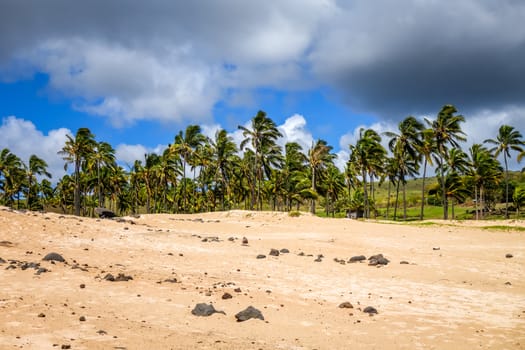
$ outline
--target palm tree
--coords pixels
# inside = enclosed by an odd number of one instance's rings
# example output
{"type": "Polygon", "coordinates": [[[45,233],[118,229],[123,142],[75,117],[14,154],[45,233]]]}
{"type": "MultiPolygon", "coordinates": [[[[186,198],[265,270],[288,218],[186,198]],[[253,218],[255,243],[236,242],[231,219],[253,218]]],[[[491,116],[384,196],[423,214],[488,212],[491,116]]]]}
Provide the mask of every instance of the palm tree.
{"type": "Polygon", "coordinates": [[[101,169],[104,167],[115,167],[116,165],[115,151],[109,143],[105,142],[99,142],[94,145],[93,151],[88,160],[88,167],[91,168],[95,167],[97,180],[98,204],[99,207],[104,207],[104,193],[101,176],[101,169]]]}
{"type": "Polygon", "coordinates": [[[435,152],[435,143],[433,137],[433,133],[432,129],[426,129],[421,132],[422,138],[422,142],[418,149],[419,152],[423,158],[423,172],[421,192],[421,203],[420,220],[423,220],[424,216],[425,196],[425,186],[427,165],[433,165],[432,159],[431,155],[435,152]]]}
{"type": "Polygon", "coordinates": [[[345,187],[345,180],[344,176],[338,168],[333,164],[329,163],[326,169],[323,183],[323,187],[325,187],[326,197],[326,214],[331,213],[334,218],[336,209],[335,206],[336,202],[339,198],[339,194],[343,192],[345,187]]]}
{"type": "MultiPolygon", "coordinates": [[[[424,128],[423,124],[411,115],[406,118],[398,124],[399,134],[392,132],[384,132],[386,136],[391,138],[389,142],[389,147],[392,152],[396,162],[399,173],[399,180],[403,185],[403,198],[404,218],[406,221],[406,175],[415,175],[418,170],[421,157],[419,150],[423,143],[421,139],[421,134],[424,128]]],[[[397,208],[397,199],[396,201],[396,210],[397,208]]]]}
{"type": "Polygon", "coordinates": [[[14,154],[8,149],[4,148],[0,153],[0,189],[3,193],[3,202],[12,206],[15,193],[17,193],[21,185],[20,180],[21,180],[22,166],[22,162],[19,157],[14,154]]]}
{"type": "MultiPolygon", "coordinates": [[[[366,129],[361,128],[356,145],[350,145],[350,162],[354,163],[361,173],[363,189],[364,211],[364,216],[369,219],[370,215],[370,200],[368,195],[367,182],[367,175],[369,175],[371,183],[373,182],[373,176],[377,169],[381,169],[384,162],[385,150],[381,144],[381,137],[374,129],[366,129]]],[[[373,187],[370,188],[373,192],[373,187]]]]}
{"type": "Polygon", "coordinates": [[[448,208],[446,192],[446,183],[445,179],[446,175],[445,168],[445,159],[449,150],[449,146],[456,148],[459,148],[459,141],[465,141],[464,133],[461,129],[460,123],[464,122],[465,118],[461,115],[457,115],[457,109],[452,105],[445,105],[438,114],[436,120],[432,121],[425,119],[431,128],[435,144],[434,154],[437,165],[437,169],[440,176],[441,191],[442,195],[443,215],[444,220],[448,219],[448,208]]]}
{"type": "Polygon", "coordinates": [[[186,165],[190,163],[197,147],[203,142],[205,141],[205,137],[201,132],[200,126],[196,125],[189,125],[186,129],[184,134],[181,130],[175,137],[174,144],[170,146],[170,152],[174,155],[178,155],[182,158],[183,172],[182,178],[183,192],[183,211],[187,212],[186,169],[186,165]]]}
{"type": "MultiPolygon", "coordinates": [[[[328,166],[330,164],[332,164],[334,159],[335,159],[336,155],[331,153],[333,147],[328,145],[326,141],[318,139],[314,144],[313,142],[311,147],[308,152],[308,159],[310,167],[311,175],[311,189],[313,193],[317,193],[317,181],[323,172],[328,166]]],[[[312,198],[310,210],[312,214],[315,214],[315,198],[312,198]]]]}
{"type": "Polygon", "coordinates": [[[469,148],[470,162],[469,175],[473,184],[474,188],[475,211],[476,211],[475,217],[477,221],[480,217],[478,208],[481,208],[481,217],[483,217],[483,213],[485,209],[484,193],[486,188],[492,184],[498,184],[501,177],[502,168],[498,160],[492,156],[488,149],[479,144],[474,144],[469,148]]]}
{"type": "Polygon", "coordinates": [[[28,187],[26,196],[27,208],[30,209],[32,208],[32,203],[31,192],[33,188],[33,184],[36,179],[35,178],[36,175],[44,176],[48,178],[52,177],[50,173],[47,170],[47,164],[44,160],[33,154],[30,156],[29,161],[27,166],[24,164],[28,187]]]}
{"type": "Polygon", "coordinates": [[[231,195],[230,180],[233,175],[233,167],[235,166],[237,159],[235,155],[237,151],[237,147],[233,140],[233,138],[227,134],[226,130],[222,129],[216,132],[215,139],[211,141],[212,155],[212,160],[214,168],[214,175],[215,181],[221,184],[221,207],[223,211],[225,208],[225,197],[229,199],[231,195]]]}
{"type": "Polygon", "coordinates": [[[258,209],[262,209],[261,189],[264,172],[269,178],[271,175],[271,166],[281,164],[281,150],[276,142],[278,138],[282,136],[275,123],[272,119],[268,118],[264,111],[259,111],[251,120],[251,124],[250,128],[239,125],[238,129],[242,130],[245,139],[241,142],[240,147],[242,151],[249,142],[255,156],[252,170],[256,181],[252,186],[251,190],[252,194],[251,205],[251,210],[257,202],[258,209]]]}
{"type": "MultiPolygon", "coordinates": [[[[509,196],[508,175],[508,160],[511,156],[510,151],[524,152],[524,150],[521,146],[525,145],[522,139],[521,133],[513,127],[508,125],[502,125],[499,129],[498,135],[496,139],[488,139],[483,142],[494,145],[496,145],[489,151],[494,152],[494,156],[498,157],[502,152],[504,157],[505,171],[505,217],[508,218],[508,200],[509,196]]],[[[521,160],[521,154],[517,157],[521,160]]]]}
{"type": "Polygon", "coordinates": [[[80,173],[81,167],[92,153],[96,143],[94,139],[94,136],[88,128],[79,128],[76,133],[75,137],[66,134],[67,139],[64,147],[58,152],[66,162],[64,168],[66,170],[69,163],[74,163],[74,182],[75,186],[74,195],[74,214],[80,216],[81,199],[80,196],[80,173]]]}
{"type": "Polygon", "coordinates": [[[285,206],[288,211],[292,210],[292,207],[294,199],[298,203],[301,196],[301,192],[305,189],[300,186],[302,173],[306,173],[306,166],[308,159],[302,151],[302,147],[296,142],[288,142],[285,146],[285,154],[283,168],[281,174],[283,178],[283,189],[285,200],[285,206]]]}
{"type": "MultiPolygon", "coordinates": [[[[457,186],[458,181],[463,185],[463,179],[459,176],[466,174],[469,169],[469,165],[468,157],[466,153],[460,149],[456,148],[452,148],[449,152],[446,159],[445,168],[450,179],[454,179],[453,183],[455,186],[455,191],[453,194],[461,193],[462,195],[465,189],[464,187],[457,186]],[[452,178],[451,175],[457,176],[457,178],[452,178]],[[459,188],[462,191],[458,191],[459,188]]],[[[452,203],[452,219],[454,219],[454,198],[463,198],[456,195],[451,197],[452,203]]],[[[445,193],[449,193],[448,187],[445,193]]],[[[448,200],[446,202],[448,205],[448,200]]]]}

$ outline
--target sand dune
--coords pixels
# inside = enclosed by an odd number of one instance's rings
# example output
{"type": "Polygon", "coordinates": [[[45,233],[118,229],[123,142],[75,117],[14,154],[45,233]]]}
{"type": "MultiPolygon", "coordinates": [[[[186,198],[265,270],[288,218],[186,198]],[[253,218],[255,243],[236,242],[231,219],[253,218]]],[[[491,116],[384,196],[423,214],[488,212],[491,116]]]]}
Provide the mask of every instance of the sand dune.
{"type": "MultiPolygon", "coordinates": [[[[102,220],[47,213],[17,212],[0,207],[0,256],[5,262],[0,265],[0,349],[192,349],[525,349],[525,232],[516,229],[507,231],[482,229],[491,222],[437,222],[432,225],[398,224],[337,219],[322,219],[307,214],[290,218],[286,213],[234,211],[191,215],[143,215],[138,218],[126,217],[119,220],[102,220]],[[387,266],[369,266],[367,262],[348,263],[349,258],[358,255],[370,256],[381,252],[390,262],[387,266]],[[210,303],[226,313],[202,317],[192,315],[191,311],[197,303],[210,303]],[[264,320],[253,319],[237,323],[234,314],[252,305],[263,313],[264,320]],[[65,257],[66,263],[42,261],[43,256],[54,251],[65,257]],[[130,281],[114,282],[103,279],[108,274],[132,276],[130,281]],[[268,255],[272,248],[290,250],[277,256],[268,255]],[[371,316],[361,310],[373,306],[379,312],[371,316]],[[339,308],[342,302],[349,302],[354,308],[339,308]],[[39,267],[49,271],[37,274],[39,267]],[[221,298],[228,292],[232,299],[221,298]],[[241,244],[244,236],[249,244],[241,244]]],[[[523,222],[507,221],[508,226],[525,227],[523,222]]]]}

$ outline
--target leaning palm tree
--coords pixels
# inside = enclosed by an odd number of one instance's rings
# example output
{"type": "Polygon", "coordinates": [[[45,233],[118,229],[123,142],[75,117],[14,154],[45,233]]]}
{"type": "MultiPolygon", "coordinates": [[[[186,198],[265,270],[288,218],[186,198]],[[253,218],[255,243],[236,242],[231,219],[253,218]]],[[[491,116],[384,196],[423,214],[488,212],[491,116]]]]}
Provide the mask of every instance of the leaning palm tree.
{"type": "MultiPolygon", "coordinates": [[[[494,145],[496,145],[489,151],[494,152],[494,156],[498,157],[502,152],[504,157],[505,171],[505,217],[508,218],[508,200],[509,196],[508,175],[508,160],[511,156],[510,151],[525,152],[522,147],[525,143],[522,139],[521,133],[513,127],[508,125],[502,125],[499,129],[498,135],[496,139],[488,139],[483,142],[494,145]]],[[[521,152],[519,158],[521,161],[521,152]]]]}
{"type": "Polygon", "coordinates": [[[242,151],[249,143],[255,156],[252,170],[256,181],[252,186],[251,190],[252,194],[251,203],[252,210],[256,202],[259,209],[262,209],[262,202],[261,193],[263,174],[271,175],[271,166],[280,163],[280,148],[276,142],[278,138],[283,136],[272,119],[268,117],[264,111],[260,111],[252,118],[250,127],[246,127],[239,125],[238,129],[242,130],[245,139],[241,142],[240,147],[242,151]]]}
{"type": "Polygon", "coordinates": [[[24,164],[27,181],[27,191],[26,196],[27,208],[30,209],[32,208],[32,204],[33,198],[32,199],[31,194],[33,187],[34,182],[35,184],[36,179],[36,175],[43,176],[48,177],[46,178],[51,178],[51,174],[47,170],[47,164],[44,160],[33,154],[30,156],[29,161],[27,166],[24,164]]]}
{"type": "MultiPolygon", "coordinates": [[[[317,193],[317,181],[323,172],[328,166],[329,164],[333,164],[333,161],[336,157],[336,155],[331,153],[332,149],[332,146],[328,145],[326,141],[322,140],[317,140],[308,151],[308,159],[310,167],[311,175],[311,189],[313,193],[317,193]]],[[[315,214],[315,198],[312,198],[311,202],[310,211],[313,214],[315,214]]]]}
{"type": "Polygon", "coordinates": [[[437,170],[440,176],[441,191],[442,195],[443,215],[444,220],[448,219],[447,201],[446,190],[446,183],[445,179],[446,175],[445,168],[445,160],[449,151],[449,147],[459,148],[459,141],[466,141],[465,134],[461,129],[461,123],[465,121],[465,118],[461,115],[456,114],[458,110],[452,105],[445,105],[438,114],[436,119],[432,121],[425,119],[427,123],[432,131],[433,137],[435,143],[434,158],[437,164],[437,170]]]}
{"type": "Polygon", "coordinates": [[[96,143],[94,139],[94,136],[88,128],[79,128],[76,133],[75,138],[70,135],[66,135],[67,140],[63,148],[58,152],[66,162],[63,169],[67,170],[67,164],[74,163],[74,182],[75,186],[74,195],[74,214],[80,216],[81,199],[80,196],[80,173],[82,165],[92,153],[96,143]]]}

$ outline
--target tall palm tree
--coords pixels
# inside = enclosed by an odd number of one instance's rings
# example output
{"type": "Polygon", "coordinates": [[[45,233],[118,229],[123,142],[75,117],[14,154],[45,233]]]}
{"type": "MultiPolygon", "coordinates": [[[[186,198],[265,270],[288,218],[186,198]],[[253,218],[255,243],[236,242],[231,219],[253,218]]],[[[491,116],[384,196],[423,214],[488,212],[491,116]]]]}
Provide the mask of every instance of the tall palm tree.
{"type": "Polygon", "coordinates": [[[255,155],[253,167],[253,173],[256,181],[251,188],[252,193],[251,206],[251,210],[257,202],[258,209],[262,209],[261,189],[262,185],[263,175],[265,172],[268,177],[271,176],[271,166],[280,164],[281,160],[281,150],[276,142],[278,138],[282,136],[275,123],[272,119],[268,117],[264,111],[259,111],[251,120],[251,124],[249,128],[239,125],[238,129],[242,130],[245,139],[241,142],[240,147],[242,151],[249,143],[255,155]]]}
{"type": "MultiPolygon", "coordinates": [[[[525,143],[522,139],[522,134],[512,126],[506,125],[502,125],[499,129],[498,135],[496,139],[488,139],[483,142],[486,143],[496,145],[489,151],[494,152],[494,156],[498,157],[502,152],[504,157],[505,171],[505,215],[508,219],[508,200],[509,196],[508,175],[508,159],[512,157],[510,151],[525,152],[522,147],[525,143]]],[[[517,157],[521,160],[520,156],[517,157]]]]}
{"type": "Polygon", "coordinates": [[[74,214],[80,216],[81,201],[80,194],[80,171],[83,164],[92,153],[96,143],[94,139],[94,136],[88,128],[79,128],[76,133],[75,138],[70,135],[66,135],[67,140],[63,148],[58,152],[66,162],[64,168],[67,171],[67,164],[74,163],[74,182],[75,186],[74,195],[74,214]]]}
{"type": "Polygon", "coordinates": [[[27,208],[30,209],[32,208],[32,203],[33,197],[32,199],[31,194],[33,187],[33,185],[36,180],[36,175],[43,176],[50,178],[53,176],[47,171],[47,164],[44,160],[33,154],[30,156],[29,161],[27,166],[24,164],[27,181],[28,186],[27,187],[26,199],[27,203],[27,208]]]}
{"type": "Polygon", "coordinates": [[[230,180],[233,175],[233,167],[235,166],[238,159],[235,155],[237,151],[237,147],[232,137],[227,134],[226,130],[222,129],[216,132],[214,140],[211,141],[212,155],[213,165],[215,169],[214,174],[215,181],[221,184],[221,207],[223,211],[225,208],[225,197],[229,199],[231,195],[230,180]]]}
{"type": "MultiPolygon", "coordinates": [[[[318,178],[322,176],[323,171],[328,167],[328,165],[333,163],[333,161],[336,157],[336,155],[331,153],[333,146],[328,145],[326,141],[318,139],[314,144],[313,142],[311,147],[308,152],[308,159],[310,167],[311,175],[311,189],[313,193],[317,193],[317,182],[318,178]]],[[[312,214],[315,214],[315,198],[312,198],[311,203],[310,210],[312,214]]]]}
{"type": "Polygon", "coordinates": [[[170,147],[170,151],[173,155],[177,155],[182,158],[183,172],[182,178],[183,192],[183,211],[187,212],[186,170],[186,166],[191,162],[196,150],[199,145],[205,141],[205,137],[201,132],[201,127],[197,125],[188,125],[184,133],[181,130],[175,137],[174,143],[170,147]]]}
{"type": "Polygon", "coordinates": [[[308,160],[306,156],[302,151],[302,147],[296,142],[288,142],[285,146],[285,154],[282,172],[285,201],[285,206],[288,211],[292,210],[293,201],[299,202],[300,195],[303,189],[300,185],[301,179],[301,173],[306,173],[306,165],[308,160]]]}
{"type": "MultiPolygon", "coordinates": [[[[389,132],[384,133],[388,138],[390,136],[389,147],[392,152],[395,159],[399,173],[399,182],[403,184],[403,198],[404,218],[406,221],[406,175],[414,175],[418,170],[421,157],[419,150],[423,143],[421,138],[421,134],[425,126],[413,116],[409,116],[398,124],[399,133],[389,132]]],[[[396,202],[396,210],[397,208],[397,200],[396,202]]]]}
{"type": "Polygon", "coordinates": [[[421,201],[420,220],[424,220],[425,195],[425,189],[426,175],[427,165],[433,165],[432,159],[432,155],[435,151],[435,143],[433,137],[433,133],[432,129],[426,129],[421,132],[422,140],[421,138],[422,143],[418,148],[419,153],[420,153],[423,159],[423,172],[421,192],[421,201]]]}
{"type": "Polygon", "coordinates": [[[93,151],[88,159],[88,168],[95,168],[97,181],[98,203],[98,207],[104,207],[104,187],[102,182],[101,171],[102,167],[116,167],[115,151],[109,143],[105,142],[99,142],[94,144],[93,151]]]}
{"type": "MultiPolygon", "coordinates": [[[[450,179],[455,186],[455,192],[451,193],[454,195],[451,197],[452,211],[452,219],[454,219],[454,199],[463,198],[456,195],[456,194],[461,192],[462,196],[466,190],[464,186],[464,182],[461,176],[467,174],[470,165],[467,154],[463,150],[456,148],[452,148],[449,152],[446,159],[445,168],[450,179]],[[457,186],[460,181],[462,186],[457,186]],[[457,176],[452,178],[452,175],[457,176]],[[458,191],[459,188],[462,191],[458,191]]],[[[447,195],[450,191],[447,187],[447,195]]],[[[447,200],[447,206],[449,201],[447,200]]]]}
{"type": "Polygon", "coordinates": [[[21,159],[5,147],[0,153],[0,189],[3,193],[3,202],[13,207],[14,197],[17,192],[18,193],[21,188],[24,175],[21,159]]]}
{"type": "Polygon", "coordinates": [[[477,220],[483,217],[483,213],[485,209],[484,193],[486,187],[493,185],[491,184],[498,185],[501,178],[501,174],[503,170],[498,160],[494,158],[488,149],[479,144],[473,144],[469,150],[469,156],[470,166],[468,175],[471,179],[474,188],[475,210],[476,211],[475,218],[477,220]],[[481,208],[481,217],[480,214],[480,210],[481,208]]]}
{"type": "Polygon", "coordinates": [[[461,129],[461,123],[465,121],[464,116],[456,114],[458,110],[452,105],[444,105],[438,114],[436,119],[432,121],[425,119],[432,131],[435,144],[434,154],[440,179],[442,197],[443,213],[443,218],[448,220],[448,209],[446,191],[446,183],[445,179],[446,175],[445,168],[445,160],[449,150],[449,147],[459,148],[459,141],[466,141],[465,134],[461,129]]]}
{"type": "Polygon", "coordinates": [[[386,151],[381,144],[381,137],[375,130],[360,128],[359,137],[355,145],[350,145],[350,161],[354,163],[361,173],[363,189],[364,215],[366,218],[370,218],[370,201],[367,186],[367,176],[369,176],[372,184],[373,180],[373,175],[376,169],[381,169],[383,165],[386,151]]]}

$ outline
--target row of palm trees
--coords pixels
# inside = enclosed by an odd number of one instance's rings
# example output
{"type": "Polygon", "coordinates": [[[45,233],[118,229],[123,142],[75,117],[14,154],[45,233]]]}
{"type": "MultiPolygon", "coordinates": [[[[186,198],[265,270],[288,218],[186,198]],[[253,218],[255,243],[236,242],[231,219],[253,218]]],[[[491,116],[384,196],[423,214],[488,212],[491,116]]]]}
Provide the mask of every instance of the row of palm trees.
{"type": "Polygon", "coordinates": [[[397,131],[380,134],[372,129],[361,129],[356,144],[349,145],[350,157],[343,172],[335,166],[333,148],[323,140],[316,140],[307,151],[295,142],[287,143],[283,149],[278,142],[282,136],[274,121],[261,110],[252,118],[249,126],[239,126],[245,139],[238,146],[224,129],[220,130],[211,138],[203,136],[200,126],[192,125],[175,135],[174,141],[161,154],[151,153],[138,160],[127,171],[117,163],[114,150],[108,142],[98,142],[88,128],[79,128],[74,136],[68,135],[64,147],[58,151],[65,161],[65,169],[73,165],[72,173],[61,177],[53,189],[48,179],[47,164],[36,156],[31,156],[27,165],[5,148],[0,155],[0,202],[35,209],[50,205],[78,215],[92,215],[95,207],[107,207],[120,213],[195,212],[240,208],[247,209],[297,210],[308,207],[314,214],[321,204],[327,215],[349,210],[361,212],[366,218],[378,216],[377,187],[387,185],[388,191],[385,216],[389,218],[392,205],[394,218],[398,218],[399,195],[402,195],[403,218],[407,218],[406,184],[408,179],[422,174],[420,219],[422,220],[426,201],[438,202],[443,208],[443,218],[447,219],[450,211],[454,218],[454,205],[471,197],[476,204],[476,218],[480,218],[488,207],[494,204],[503,178],[503,169],[497,158],[503,153],[505,169],[505,214],[508,215],[509,188],[508,161],[512,152],[518,152],[518,162],[525,156],[522,135],[511,126],[503,125],[495,139],[472,145],[466,154],[460,146],[467,138],[460,125],[466,120],[452,105],[445,105],[434,120],[421,121],[411,115],[400,122],[397,131]],[[437,181],[429,186],[425,184],[428,165],[434,167],[437,181]],[[392,188],[395,192],[394,204],[390,200],[392,188]],[[384,136],[388,144],[386,148],[382,145],[384,136]]]}

